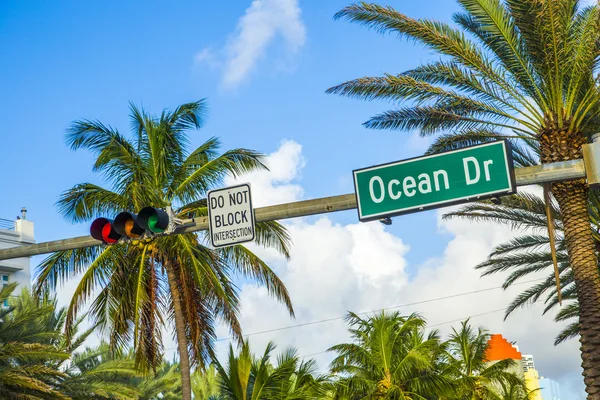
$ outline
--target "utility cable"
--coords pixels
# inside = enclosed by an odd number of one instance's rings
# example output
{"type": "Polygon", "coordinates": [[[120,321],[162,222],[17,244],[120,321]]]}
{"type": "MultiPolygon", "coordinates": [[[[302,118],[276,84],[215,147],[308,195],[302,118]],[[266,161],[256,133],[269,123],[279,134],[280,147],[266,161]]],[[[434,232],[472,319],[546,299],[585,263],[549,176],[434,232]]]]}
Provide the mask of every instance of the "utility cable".
{"type": "MultiPolygon", "coordinates": [[[[384,311],[411,306],[444,300],[480,293],[501,289],[504,289],[503,285],[489,288],[465,292],[429,299],[393,306],[370,311],[359,312],[357,315],[364,315],[384,311]]],[[[255,336],[257,335],[302,327],[344,319],[347,316],[337,316],[332,318],[317,320],[261,331],[251,333],[243,335],[245,337],[255,336]]],[[[520,285],[543,281],[545,279],[537,279],[515,283],[510,286],[515,286],[520,285]]],[[[444,325],[450,323],[464,320],[465,318],[454,320],[438,324],[430,325],[430,327],[444,325]]],[[[505,310],[505,308],[500,309],[480,314],[473,315],[473,317],[499,312],[505,310]]],[[[225,338],[221,338],[214,340],[217,342],[235,339],[232,337],[225,338]]],[[[177,348],[167,348],[165,351],[175,350],[177,348]]],[[[315,354],[321,354],[322,352],[315,354]]]]}
{"type": "MultiPolygon", "coordinates": [[[[490,311],[472,315],[470,316],[444,322],[430,325],[427,326],[429,327],[433,327],[445,325],[452,323],[462,321],[460,322],[465,321],[465,320],[482,316],[496,313],[500,312],[505,311],[505,308],[500,308],[502,309],[498,309],[490,311]]],[[[329,350],[326,350],[298,357],[302,359],[329,352],[329,350]]]]}
{"type": "MultiPolygon", "coordinates": [[[[364,315],[384,311],[432,302],[450,299],[464,296],[474,294],[486,292],[503,288],[503,285],[494,287],[449,295],[441,297],[435,298],[394,306],[368,311],[357,313],[357,315],[364,315]]],[[[242,336],[247,337],[296,328],[344,319],[347,316],[338,316],[331,318],[311,321],[272,329],[245,334],[242,336]]],[[[532,283],[541,281],[545,279],[538,279],[515,283],[512,286],[532,283]]],[[[232,337],[216,339],[216,342],[235,339],[232,337]]]]}

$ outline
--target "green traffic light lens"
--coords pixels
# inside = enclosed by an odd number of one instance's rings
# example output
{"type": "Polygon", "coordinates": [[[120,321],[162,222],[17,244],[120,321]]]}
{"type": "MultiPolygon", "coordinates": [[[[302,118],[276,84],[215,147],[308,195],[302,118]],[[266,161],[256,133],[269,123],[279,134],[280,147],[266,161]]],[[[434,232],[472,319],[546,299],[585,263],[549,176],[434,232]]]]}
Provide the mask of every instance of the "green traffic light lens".
{"type": "Polygon", "coordinates": [[[158,217],[155,215],[150,215],[148,219],[148,228],[153,232],[157,233],[161,233],[165,230],[157,227],[156,228],[156,224],[158,223],[158,217]]]}

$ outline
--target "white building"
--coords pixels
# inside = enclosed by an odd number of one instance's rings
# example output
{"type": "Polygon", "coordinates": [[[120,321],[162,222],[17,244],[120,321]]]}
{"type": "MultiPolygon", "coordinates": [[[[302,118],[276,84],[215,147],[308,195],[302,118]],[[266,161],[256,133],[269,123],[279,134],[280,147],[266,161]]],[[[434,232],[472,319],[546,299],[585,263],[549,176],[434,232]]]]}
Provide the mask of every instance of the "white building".
{"type": "MultiPolygon", "coordinates": [[[[35,243],[34,236],[34,226],[33,222],[26,219],[27,210],[24,207],[21,211],[22,215],[15,220],[0,219],[0,249],[13,247],[35,243]]],[[[29,257],[5,260],[0,260],[0,284],[5,285],[10,282],[18,282],[17,292],[24,287],[30,288],[31,284],[30,261],[29,257]]]]}

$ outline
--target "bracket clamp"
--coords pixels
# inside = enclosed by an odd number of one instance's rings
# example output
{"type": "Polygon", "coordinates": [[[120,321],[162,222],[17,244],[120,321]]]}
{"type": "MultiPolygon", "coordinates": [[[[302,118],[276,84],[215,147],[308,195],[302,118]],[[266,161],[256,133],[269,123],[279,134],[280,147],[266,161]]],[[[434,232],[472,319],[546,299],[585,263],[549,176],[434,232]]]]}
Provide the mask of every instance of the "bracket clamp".
{"type": "Polygon", "coordinates": [[[586,175],[588,185],[592,188],[600,188],[600,134],[596,134],[592,136],[593,142],[588,144],[583,144],[583,156],[584,164],[586,175]]]}

